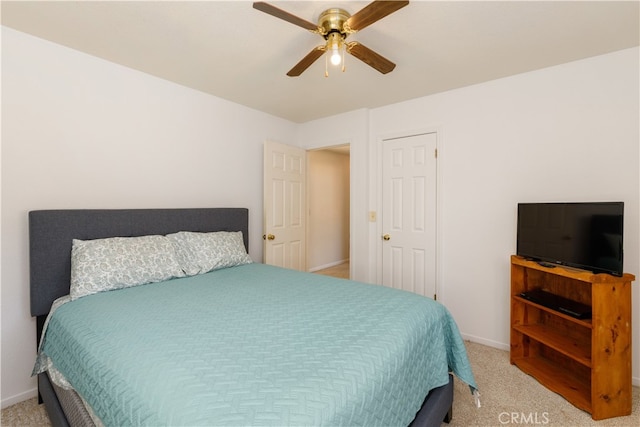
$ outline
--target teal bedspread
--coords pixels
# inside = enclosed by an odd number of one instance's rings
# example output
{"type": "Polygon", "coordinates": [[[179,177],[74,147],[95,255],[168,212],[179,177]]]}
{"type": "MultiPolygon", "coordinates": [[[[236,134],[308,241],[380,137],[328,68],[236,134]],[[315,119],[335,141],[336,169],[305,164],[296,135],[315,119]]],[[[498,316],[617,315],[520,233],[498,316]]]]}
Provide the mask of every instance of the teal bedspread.
{"type": "Polygon", "coordinates": [[[363,425],[408,426],[429,390],[447,383],[449,370],[472,387],[476,387],[463,343],[454,320],[444,306],[428,298],[394,289],[282,269],[257,263],[219,270],[207,274],[91,295],[62,305],[51,317],[41,349],[107,426],[153,425],[225,425],[363,425]]]}

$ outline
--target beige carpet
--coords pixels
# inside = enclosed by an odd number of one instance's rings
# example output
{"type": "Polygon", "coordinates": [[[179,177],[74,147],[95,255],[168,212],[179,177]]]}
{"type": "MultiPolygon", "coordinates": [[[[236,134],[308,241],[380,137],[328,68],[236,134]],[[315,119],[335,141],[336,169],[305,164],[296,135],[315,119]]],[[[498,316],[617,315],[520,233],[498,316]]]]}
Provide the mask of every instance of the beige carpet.
{"type": "Polygon", "coordinates": [[[590,426],[613,426],[636,427],[640,426],[640,388],[633,386],[633,400],[632,415],[594,422],[588,413],[576,408],[560,396],[548,390],[531,377],[509,363],[509,352],[474,343],[467,343],[468,353],[481,395],[481,408],[476,408],[467,386],[459,381],[455,383],[452,427],[518,425],[585,427],[590,426]]]}
{"type": "Polygon", "coordinates": [[[36,397],[14,405],[13,405],[2,410],[0,426],[20,427],[27,426],[31,427],[42,426],[51,426],[51,424],[45,410],[44,405],[38,405],[36,397]]]}
{"type": "MultiPolygon", "coordinates": [[[[468,387],[456,379],[453,418],[449,426],[454,427],[481,426],[554,426],[577,427],[596,426],[607,427],[614,426],[635,427],[640,426],[640,388],[633,387],[633,412],[631,416],[615,418],[596,422],[591,419],[590,415],[576,408],[561,397],[541,386],[538,382],[510,364],[508,352],[474,343],[467,343],[468,353],[481,394],[481,408],[476,408],[468,387]]],[[[50,425],[43,406],[38,406],[35,398],[2,410],[1,426],[45,426],[50,425]]]]}

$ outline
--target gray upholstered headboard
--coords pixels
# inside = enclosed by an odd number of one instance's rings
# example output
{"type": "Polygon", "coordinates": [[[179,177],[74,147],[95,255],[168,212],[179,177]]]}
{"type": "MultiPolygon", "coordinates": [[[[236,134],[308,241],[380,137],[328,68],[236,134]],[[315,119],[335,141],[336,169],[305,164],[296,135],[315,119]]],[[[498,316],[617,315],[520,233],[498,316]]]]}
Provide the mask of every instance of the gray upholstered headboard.
{"type": "Polygon", "coordinates": [[[32,316],[42,316],[47,315],[54,300],[69,293],[70,279],[70,260],[72,239],[85,240],[119,236],[127,237],[158,234],[163,235],[180,231],[210,232],[215,231],[242,231],[245,245],[248,252],[248,208],[195,208],[193,209],[139,209],[105,210],[39,210],[29,212],[30,274],[30,300],[32,316]]]}

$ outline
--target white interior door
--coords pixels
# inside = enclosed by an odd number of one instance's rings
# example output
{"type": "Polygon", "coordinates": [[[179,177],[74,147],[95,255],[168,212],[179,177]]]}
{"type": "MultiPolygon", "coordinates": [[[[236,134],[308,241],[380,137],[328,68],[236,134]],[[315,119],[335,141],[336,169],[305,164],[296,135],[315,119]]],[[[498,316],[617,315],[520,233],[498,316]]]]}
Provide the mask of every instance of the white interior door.
{"type": "Polygon", "coordinates": [[[382,143],[382,281],[383,285],[414,292],[435,299],[436,289],[436,151],[437,134],[433,133],[423,134],[385,140],[382,143]]]}
{"type": "Polygon", "coordinates": [[[302,271],[306,270],[305,218],[306,192],[306,151],[300,148],[270,141],[266,141],[264,147],[264,232],[264,263],[268,264],[302,271]]]}

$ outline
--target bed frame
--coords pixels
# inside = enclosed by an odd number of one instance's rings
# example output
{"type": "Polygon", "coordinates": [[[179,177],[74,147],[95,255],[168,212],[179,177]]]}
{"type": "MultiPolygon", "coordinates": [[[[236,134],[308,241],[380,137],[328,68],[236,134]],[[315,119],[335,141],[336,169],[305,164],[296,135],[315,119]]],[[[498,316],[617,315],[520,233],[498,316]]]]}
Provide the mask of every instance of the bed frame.
{"type": "MultiPolygon", "coordinates": [[[[39,341],[46,317],[54,300],[69,293],[70,281],[70,259],[72,239],[86,240],[119,236],[126,237],[149,235],[163,235],[181,231],[211,232],[216,231],[242,231],[245,245],[248,252],[248,208],[194,208],[190,209],[130,209],[108,210],[103,209],[83,210],[39,210],[29,212],[30,297],[31,315],[37,318],[37,340],[39,341]]],[[[38,395],[40,403],[44,403],[53,426],[86,425],[87,416],[85,408],[75,408],[81,400],[77,396],[65,396],[50,380],[47,374],[38,374],[38,395]],[[86,413],[78,415],[74,411],[78,411],[86,413]]],[[[411,426],[440,426],[442,421],[449,422],[451,418],[453,397],[453,379],[451,374],[449,384],[430,391],[411,426]]]]}

